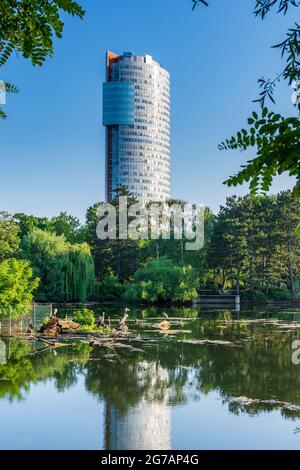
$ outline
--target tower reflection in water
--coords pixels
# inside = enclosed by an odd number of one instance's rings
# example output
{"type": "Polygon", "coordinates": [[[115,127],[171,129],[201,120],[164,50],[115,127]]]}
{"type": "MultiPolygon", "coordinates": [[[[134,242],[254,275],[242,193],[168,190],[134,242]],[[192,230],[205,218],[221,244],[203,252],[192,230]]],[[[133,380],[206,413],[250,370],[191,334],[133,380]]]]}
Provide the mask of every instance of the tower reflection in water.
{"type": "Polygon", "coordinates": [[[105,409],[105,448],[111,450],[134,450],[138,449],[149,450],[166,450],[171,449],[171,409],[168,404],[170,392],[168,385],[169,383],[169,372],[154,362],[149,363],[143,362],[137,365],[135,377],[137,388],[143,391],[138,404],[130,405],[126,411],[120,412],[115,405],[107,402],[105,409]]]}

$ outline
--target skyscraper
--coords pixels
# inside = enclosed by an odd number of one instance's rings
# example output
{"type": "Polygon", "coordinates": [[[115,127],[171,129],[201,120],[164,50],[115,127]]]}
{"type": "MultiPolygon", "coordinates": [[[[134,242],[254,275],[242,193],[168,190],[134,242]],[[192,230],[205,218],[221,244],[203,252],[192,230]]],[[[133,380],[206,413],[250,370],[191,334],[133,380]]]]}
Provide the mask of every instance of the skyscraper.
{"type": "Polygon", "coordinates": [[[106,81],[103,85],[103,124],[106,128],[106,198],[108,202],[112,199],[114,190],[120,186],[124,186],[138,199],[142,202],[146,202],[150,200],[166,200],[170,197],[170,74],[148,55],[144,56],[137,56],[127,52],[122,55],[118,55],[108,51],[106,57],[106,81]]]}

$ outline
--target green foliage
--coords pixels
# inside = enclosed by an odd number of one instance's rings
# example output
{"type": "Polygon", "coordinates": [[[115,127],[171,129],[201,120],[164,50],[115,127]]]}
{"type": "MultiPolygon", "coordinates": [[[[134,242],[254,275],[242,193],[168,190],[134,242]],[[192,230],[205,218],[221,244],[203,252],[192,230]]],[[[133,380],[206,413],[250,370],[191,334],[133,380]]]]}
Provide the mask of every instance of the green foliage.
{"type": "MultiPolygon", "coordinates": [[[[99,202],[88,208],[86,216],[85,232],[86,240],[91,247],[92,254],[95,262],[95,270],[97,279],[101,280],[112,270],[119,279],[129,279],[134,274],[140,263],[141,258],[140,241],[128,239],[125,240],[113,239],[100,240],[97,236],[96,229],[101,217],[99,217],[99,209],[103,203],[99,202]]],[[[116,208],[117,222],[117,234],[119,229],[118,225],[119,219],[119,196],[128,196],[128,206],[136,202],[136,201],[129,192],[122,188],[116,189],[116,196],[111,203],[116,208]]]]}
{"type": "Polygon", "coordinates": [[[134,281],[137,291],[139,299],[150,303],[169,302],[188,302],[194,299],[198,296],[197,290],[199,283],[196,271],[190,266],[177,266],[170,260],[164,259],[150,261],[144,268],[138,269],[134,276],[134,281]]]}
{"type": "Polygon", "coordinates": [[[286,286],[281,286],[283,287],[274,288],[270,289],[268,293],[269,300],[270,299],[276,301],[287,301],[295,299],[293,293],[289,290],[288,290],[286,286]]]}
{"type": "Polygon", "coordinates": [[[5,64],[13,51],[20,53],[25,58],[31,60],[33,65],[42,65],[46,58],[53,55],[53,37],[62,38],[64,24],[61,18],[62,11],[81,18],[84,16],[84,10],[75,1],[69,0],[2,0],[0,6],[0,66],[5,64]]]}
{"type": "Polygon", "coordinates": [[[272,290],[276,290],[284,286],[294,294],[296,290],[296,280],[300,273],[300,240],[296,237],[295,232],[300,216],[300,207],[298,201],[292,197],[291,192],[287,191],[272,197],[232,197],[227,199],[226,206],[222,207],[216,221],[208,250],[208,267],[213,271],[215,283],[221,283],[224,287],[249,289],[252,293],[257,290],[267,293],[272,290]]]}
{"type": "MultiPolygon", "coordinates": [[[[61,17],[64,12],[82,19],[85,12],[77,2],[70,0],[1,0],[0,5],[0,67],[4,66],[13,52],[20,54],[26,59],[30,59],[34,66],[41,66],[47,57],[52,57],[54,50],[53,42],[55,37],[61,39],[63,31],[64,25],[61,17]]],[[[18,89],[13,85],[6,83],[6,92],[17,93],[18,89]]],[[[6,113],[0,108],[0,118],[6,119],[6,113]]]]}
{"type": "Polygon", "coordinates": [[[83,241],[82,231],[79,219],[70,215],[65,212],[61,212],[58,216],[52,218],[49,222],[49,230],[57,235],[64,235],[66,241],[71,243],[75,243],[83,241]]]}
{"type": "Polygon", "coordinates": [[[39,280],[33,277],[32,269],[27,261],[11,258],[0,262],[0,318],[8,318],[10,313],[13,318],[17,318],[29,312],[32,300],[33,300],[33,293],[38,286],[39,280]]]}
{"type": "Polygon", "coordinates": [[[285,118],[264,108],[260,117],[254,112],[248,120],[249,129],[243,129],[234,136],[219,145],[220,150],[236,149],[245,150],[252,147],[257,147],[257,155],[254,159],[249,161],[238,174],[228,179],[225,183],[229,186],[236,186],[250,181],[250,189],[252,194],[256,194],[259,190],[264,194],[269,190],[274,176],[286,172],[291,176],[296,177],[296,185],[294,189],[294,194],[300,198],[300,121],[295,117],[285,118]]]}
{"type": "Polygon", "coordinates": [[[14,222],[13,218],[8,213],[4,212],[0,212],[0,262],[5,259],[17,253],[19,248],[19,229],[18,225],[14,222]]]}
{"type": "MultiPolygon", "coordinates": [[[[14,85],[7,82],[4,82],[4,88],[6,93],[10,93],[17,94],[19,93],[19,89],[14,85]]],[[[6,119],[7,117],[6,113],[0,108],[0,119],[6,119]]]]}
{"type": "Polygon", "coordinates": [[[34,272],[41,278],[41,285],[37,292],[37,299],[42,301],[46,300],[63,302],[64,301],[79,301],[83,302],[93,295],[95,279],[94,274],[94,265],[89,246],[85,243],[72,245],[66,241],[63,236],[58,236],[42,230],[35,228],[24,237],[22,243],[22,255],[31,262],[34,272]]]}
{"type": "Polygon", "coordinates": [[[81,226],[78,218],[69,215],[65,212],[61,212],[58,216],[53,217],[49,219],[45,217],[38,217],[31,215],[27,215],[23,213],[18,213],[14,214],[14,221],[18,224],[20,231],[20,237],[22,238],[27,235],[34,228],[38,228],[42,230],[47,231],[58,236],[63,235],[68,243],[79,243],[84,241],[85,237],[85,229],[81,226]]]}
{"type": "Polygon", "coordinates": [[[266,302],[268,297],[267,297],[266,293],[262,292],[262,291],[257,289],[253,291],[249,290],[251,289],[247,289],[240,292],[242,300],[255,303],[255,304],[264,303],[266,302]]]}
{"type": "Polygon", "coordinates": [[[13,218],[17,225],[18,225],[20,233],[20,237],[21,239],[26,236],[29,232],[35,228],[38,228],[45,231],[51,231],[50,228],[50,222],[48,218],[44,217],[38,217],[33,215],[29,215],[22,213],[16,213],[13,218]]]}
{"type": "Polygon", "coordinates": [[[91,326],[93,326],[95,322],[95,317],[93,311],[87,308],[82,309],[84,310],[77,310],[73,312],[73,320],[78,323],[82,325],[91,326]]]}
{"type": "Polygon", "coordinates": [[[295,232],[298,237],[300,237],[300,223],[297,227],[295,232]]]}
{"type": "Polygon", "coordinates": [[[117,301],[121,299],[123,292],[123,285],[119,281],[112,271],[106,276],[105,276],[97,286],[97,301],[111,301],[113,300],[117,301]]]}
{"type": "MultiPolygon", "coordinates": [[[[267,98],[274,104],[274,90],[278,82],[282,79],[292,84],[293,80],[300,80],[299,64],[300,58],[300,26],[296,23],[294,27],[289,29],[284,40],[272,47],[281,51],[281,56],[285,63],[283,70],[273,79],[260,78],[258,82],[261,90],[259,96],[255,101],[261,104],[262,114],[260,118],[256,112],[248,119],[249,129],[242,129],[234,136],[221,143],[219,147],[223,150],[234,149],[240,149],[245,150],[252,147],[257,147],[257,157],[247,162],[237,174],[224,182],[229,186],[236,186],[250,181],[250,188],[252,195],[260,191],[265,194],[270,189],[274,176],[286,172],[291,176],[296,177],[297,182],[293,193],[299,197],[300,193],[300,121],[294,117],[283,117],[270,111],[264,106],[267,98]]],[[[300,7],[300,0],[256,0],[254,15],[263,19],[271,12],[286,14],[290,7],[300,7]]],[[[197,0],[193,0],[193,8],[200,3],[208,6],[208,2],[197,0]]]]}
{"type": "MultiPolygon", "coordinates": [[[[273,97],[275,85],[282,79],[287,80],[290,85],[293,80],[300,78],[299,69],[300,41],[300,27],[297,22],[293,27],[289,29],[284,40],[279,43],[272,46],[275,49],[279,49],[281,56],[285,61],[285,68],[272,79],[259,78],[258,82],[261,89],[259,98],[255,101],[260,103],[263,108],[267,97],[271,102],[276,103],[273,97]]],[[[286,15],[290,7],[300,7],[300,0],[257,0],[253,12],[254,15],[264,20],[267,15],[273,11],[277,14],[281,14],[286,15]]],[[[208,6],[208,1],[202,0],[192,0],[194,10],[199,3],[208,6]]]]}
{"type": "Polygon", "coordinates": [[[123,300],[127,302],[132,303],[139,301],[139,296],[138,287],[134,284],[130,282],[125,282],[123,288],[124,290],[122,296],[123,300]]]}

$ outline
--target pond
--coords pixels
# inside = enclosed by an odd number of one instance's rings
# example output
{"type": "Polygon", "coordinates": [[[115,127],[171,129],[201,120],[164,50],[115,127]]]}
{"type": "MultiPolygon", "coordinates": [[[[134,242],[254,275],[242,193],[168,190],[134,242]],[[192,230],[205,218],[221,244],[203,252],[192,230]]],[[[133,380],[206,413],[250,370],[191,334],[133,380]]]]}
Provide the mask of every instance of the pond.
{"type": "MultiPolygon", "coordinates": [[[[181,309],[131,308],[128,327],[149,340],[133,350],[124,349],[114,353],[90,347],[88,343],[50,350],[38,341],[26,341],[18,337],[0,337],[0,449],[110,449],[114,450],[151,449],[300,449],[300,367],[292,359],[294,340],[300,340],[300,308],[257,308],[238,312],[226,309],[204,310],[198,307],[181,309]],[[155,325],[167,315],[171,325],[171,332],[159,331],[155,325]]],[[[110,318],[121,317],[123,306],[97,307],[97,314],[104,309],[110,318]]],[[[59,314],[64,317],[69,311],[60,309],[59,314]]]]}

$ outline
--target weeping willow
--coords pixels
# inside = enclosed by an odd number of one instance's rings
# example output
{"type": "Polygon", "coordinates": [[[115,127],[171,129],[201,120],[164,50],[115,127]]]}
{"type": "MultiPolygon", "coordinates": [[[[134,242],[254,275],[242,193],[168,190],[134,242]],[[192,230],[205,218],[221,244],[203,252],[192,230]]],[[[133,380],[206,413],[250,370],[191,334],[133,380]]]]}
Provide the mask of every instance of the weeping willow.
{"type": "Polygon", "coordinates": [[[24,239],[23,246],[23,256],[30,261],[34,272],[40,279],[40,285],[36,294],[35,299],[41,301],[74,302],[83,302],[89,299],[94,293],[95,279],[94,261],[91,255],[90,248],[87,243],[75,244],[73,245],[65,241],[64,237],[37,229],[33,229],[24,239]]]}
{"type": "Polygon", "coordinates": [[[91,255],[89,246],[85,243],[70,246],[65,261],[65,280],[64,290],[67,301],[78,301],[83,302],[93,295],[95,283],[95,278],[94,263],[91,255]]]}

